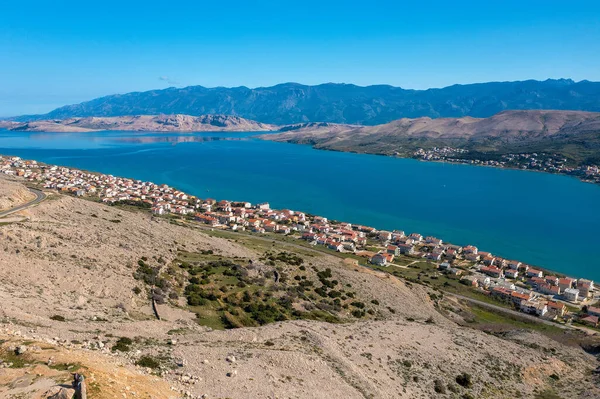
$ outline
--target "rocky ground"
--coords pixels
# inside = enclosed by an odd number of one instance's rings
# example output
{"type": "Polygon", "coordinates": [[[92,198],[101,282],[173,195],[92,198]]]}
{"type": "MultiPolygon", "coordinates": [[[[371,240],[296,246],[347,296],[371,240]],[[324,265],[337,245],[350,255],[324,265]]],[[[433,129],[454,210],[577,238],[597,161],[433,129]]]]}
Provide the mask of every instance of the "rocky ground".
{"type": "MultiPolygon", "coordinates": [[[[200,325],[186,306],[159,305],[161,320],[155,318],[146,294],[133,291],[141,283],[132,276],[140,257],[172,262],[180,251],[212,250],[221,256],[257,259],[261,252],[235,240],[219,238],[144,213],[54,194],[37,206],[26,211],[27,221],[0,225],[0,353],[0,396],[10,398],[41,397],[53,387],[65,382],[72,370],[80,369],[92,385],[97,398],[113,397],[300,398],[484,398],[547,397],[535,395],[551,391],[563,398],[599,398],[600,389],[592,372],[598,365],[597,359],[576,346],[563,345],[531,330],[516,330],[500,338],[462,325],[459,311],[450,318],[442,314],[426,287],[407,284],[388,274],[376,272],[325,254],[309,258],[314,267],[328,267],[340,283],[351,285],[358,298],[374,309],[372,318],[338,324],[304,320],[284,321],[253,328],[216,330],[200,325]],[[14,354],[18,347],[25,346],[24,354],[14,354]]],[[[444,308],[461,307],[458,302],[444,308]]],[[[6,180],[0,180],[0,187],[6,187],[6,180]]]]}
{"type": "Polygon", "coordinates": [[[27,202],[34,199],[35,195],[28,190],[22,185],[18,183],[5,179],[0,180],[0,211],[4,211],[27,202]]]}

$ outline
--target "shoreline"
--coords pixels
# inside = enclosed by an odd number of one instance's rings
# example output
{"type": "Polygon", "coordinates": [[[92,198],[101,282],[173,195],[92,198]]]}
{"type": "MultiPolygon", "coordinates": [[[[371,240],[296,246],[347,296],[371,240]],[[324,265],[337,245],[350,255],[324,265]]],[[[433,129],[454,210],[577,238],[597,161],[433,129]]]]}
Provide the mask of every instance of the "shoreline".
{"type": "MultiPolygon", "coordinates": [[[[66,169],[70,171],[91,175],[101,178],[140,182],[144,184],[163,187],[174,192],[181,193],[190,199],[202,201],[197,197],[179,190],[166,184],[159,184],[151,182],[142,182],[141,180],[105,174],[100,172],[91,171],[46,163],[33,160],[23,160],[19,157],[0,154],[0,173],[6,174],[6,168],[2,168],[2,164],[5,163],[7,158],[12,159],[17,159],[26,165],[44,168],[53,168],[66,169]]],[[[336,220],[331,220],[325,217],[294,210],[290,212],[306,215],[307,219],[312,218],[313,223],[315,219],[321,219],[337,225],[349,225],[356,227],[357,225],[342,221],[336,220]]],[[[535,269],[550,273],[557,276],[567,276],[566,273],[556,271],[540,266],[519,262],[525,265],[534,266],[535,269]]],[[[385,230],[381,230],[374,227],[363,225],[358,225],[374,232],[386,232],[385,230]]],[[[443,241],[444,245],[463,248],[469,247],[469,244],[463,246],[455,245],[449,242],[443,241]]],[[[107,201],[105,200],[111,197],[100,198],[101,202],[118,202],[123,200],[107,201]]],[[[243,203],[248,203],[243,201],[230,201],[222,200],[218,202],[243,203]]],[[[16,175],[17,177],[23,178],[27,181],[35,181],[29,180],[27,176],[22,176],[16,175]]],[[[503,261],[509,261],[509,258],[496,257],[503,261]]],[[[165,212],[168,214],[179,214],[175,212],[165,212]]],[[[45,180],[37,180],[38,183],[43,183],[45,180]]],[[[91,195],[83,195],[75,194],[78,196],[86,196],[91,197],[91,195]]],[[[211,213],[210,212],[197,211],[200,213],[211,213]]],[[[491,257],[491,253],[480,251],[480,252],[489,254],[491,257]]],[[[474,166],[484,166],[482,165],[471,165],[474,166]]],[[[145,201],[139,199],[135,201],[145,201]]],[[[217,200],[212,200],[216,204],[217,200]]],[[[392,233],[398,231],[394,229],[392,233]]],[[[182,217],[186,214],[180,214],[182,217]]],[[[425,259],[424,255],[421,259],[425,259]]],[[[277,211],[273,209],[268,210],[277,211]]],[[[412,233],[419,235],[418,233],[412,233]]],[[[49,188],[55,190],[57,189],[49,188]]]]}
{"type": "Polygon", "coordinates": [[[250,134],[246,138],[296,145],[302,145],[309,146],[313,149],[317,150],[364,155],[370,155],[401,159],[411,159],[423,162],[429,162],[482,167],[529,172],[535,172],[553,175],[562,175],[576,179],[581,182],[600,185],[600,173],[596,175],[596,180],[583,178],[572,173],[549,171],[530,168],[521,168],[517,166],[510,166],[488,165],[475,162],[462,162],[443,159],[426,159],[416,156],[404,156],[397,154],[390,154],[378,152],[363,152],[351,150],[342,150],[331,148],[317,147],[317,144],[288,141],[273,140],[266,137],[267,136],[286,132],[285,131],[275,130],[256,130],[252,131],[228,130],[221,129],[200,131],[198,130],[166,130],[160,131],[154,130],[92,129],[88,129],[80,131],[76,130],[71,131],[67,130],[60,131],[38,130],[14,130],[0,127],[0,132],[25,133],[45,133],[60,134],[64,133],[68,134],[83,133],[114,132],[143,133],[172,134],[176,134],[191,135],[195,133],[201,134],[212,133],[217,134],[221,133],[228,134],[250,134]]]}
{"type": "Polygon", "coordinates": [[[527,168],[527,169],[520,168],[516,166],[509,166],[487,165],[478,163],[464,162],[460,162],[442,159],[423,159],[422,157],[414,156],[404,156],[397,154],[390,154],[378,152],[363,152],[351,150],[343,150],[332,148],[319,147],[315,144],[309,143],[305,143],[283,140],[283,141],[266,138],[267,134],[260,134],[252,137],[260,140],[297,145],[302,145],[309,146],[313,149],[318,150],[345,153],[364,155],[371,155],[378,156],[401,159],[410,159],[424,162],[441,163],[457,165],[462,165],[478,167],[485,167],[497,169],[512,170],[527,172],[535,172],[553,175],[560,175],[570,177],[584,183],[589,183],[597,185],[600,185],[600,174],[598,174],[596,180],[590,179],[585,179],[573,174],[527,168]]]}

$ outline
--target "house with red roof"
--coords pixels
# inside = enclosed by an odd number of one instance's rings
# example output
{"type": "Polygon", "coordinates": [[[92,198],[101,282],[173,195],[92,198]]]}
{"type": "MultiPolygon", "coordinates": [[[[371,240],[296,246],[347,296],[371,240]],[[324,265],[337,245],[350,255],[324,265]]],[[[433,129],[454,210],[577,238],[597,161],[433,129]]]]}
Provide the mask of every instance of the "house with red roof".
{"type": "Polygon", "coordinates": [[[579,321],[584,324],[594,327],[596,327],[598,326],[599,318],[596,316],[588,316],[581,318],[579,321]]]}
{"type": "Polygon", "coordinates": [[[386,252],[392,254],[396,256],[400,254],[400,249],[395,245],[388,245],[386,250],[388,251],[386,252]]]}
{"type": "Polygon", "coordinates": [[[600,317],[600,308],[591,306],[588,306],[587,309],[587,314],[594,316],[596,316],[600,317]]]}
{"type": "Polygon", "coordinates": [[[477,254],[478,252],[478,248],[474,246],[469,245],[464,247],[463,248],[463,252],[466,254],[477,254]]]}
{"type": "Polygon", "coordinates": [[[537,277],[542,278],[543,276],[543,272],[540,270],[529,268],[526,272],[526,276],[529,277],[537,277]]]}
{"type": "Polygon", "coordinates": [[[394,257],[394,255],[386,253],[379,253],[370,258],[370,263],[381,266],[384,266],[393,261],[394,257]]]}
{"type": "Polygon", "coordinates": [[[561,291],[560,292],[560,287],[548,284],[549,283],[543,283],[538,286],[538,291],[544,294],[549,295],[560,295],[561,291]]]}
{"type": "Polygon", "coordinates": [[[510,299],[511,297],[511,293],[512,291],[506,288],[502,287],[493,287],[491,291],[491,295],[498,298],[505,300],[506,299],[510,299]]]}
{"type": "Polygon", "coordinates": [[[568,288],[573,288],[575,281],[574,279],[567,277],[563,278],[560,278],[558,282],[558,284],[562,291],[563,291],[568,288]]]}
{"type": "Polygon", "coordinates": [[[531,293],[521,293],[516,291],[512,291],[514,292],[511,292],[511,298],[513,302],[517,305],[520,305],[521,301],[528,301],[531,297],[531,293]]]}
{"type": "Polygon", "coordinates": [[[546,276],[545,279],[547,283],[553,285],[558,286],[558,277],[554,276],[546,276]]]}
{"type": "Polygon", "coordinates": [[[503,276],[503,274],[502,269],[492,266],[483,266],[485,267],[481,267],[480,272],[492,277],[499,278],[503,276]]]}
{"type": "Polygon", "coordinates": [[[563,303],[551,301],[547,302],[548,313],[553,316],[560,317],[561,317],[565,315],[567,311],[567,307],[563,303]]]}

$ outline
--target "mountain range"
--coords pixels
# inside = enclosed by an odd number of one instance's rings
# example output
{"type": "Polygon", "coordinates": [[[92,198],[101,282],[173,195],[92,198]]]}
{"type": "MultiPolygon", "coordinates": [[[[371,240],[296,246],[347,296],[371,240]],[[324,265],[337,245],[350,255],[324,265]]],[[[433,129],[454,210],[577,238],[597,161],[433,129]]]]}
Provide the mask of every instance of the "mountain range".
{"type": "Polygon", "coordinates": [[[27,115],[12,119],[19,122],[80,117],[109,117],[138,115],[183,114],[198,116],[208,114],[219,114],[236,116],[269,124],[283,125],[312,122],[325,122],[366,125],[384,124],[397,119],[425,117],[435,118],[446,117],[457,118],[467,116],[485,118],[506,110],[525,110],[546,109],[591,111],[600,112],[600,82],[582,81],[578,82],[568,79],[549,80],[542,81],[533,80],[510,82],[494,82],[451,86],[438,89],[412,90],[386,85],[362,86],[329,83],[313,86],[291,83],[259,88],[237,87],[231,88],[194,86],[111,95],[78,104],[64,106],[43,115],[27,115]]]}

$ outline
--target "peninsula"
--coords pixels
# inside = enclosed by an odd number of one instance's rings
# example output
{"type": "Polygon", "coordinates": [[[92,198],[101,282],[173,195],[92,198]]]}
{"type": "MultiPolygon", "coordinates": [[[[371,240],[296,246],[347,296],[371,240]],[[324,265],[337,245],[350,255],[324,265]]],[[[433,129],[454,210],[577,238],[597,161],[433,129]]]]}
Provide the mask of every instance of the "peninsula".
{"type": "Polygon", "coordinates": [[[600,113],[569,111],[505,111],[488,118],[430,118],[402,119],[378,126],[362,126],[321,123],[309,123],[286,126],[277,134],[261,135],[261,139],[300,144],[308,144],[318,149],[414,158],[432,161],[442,161],[501,167],[507,167],[573,175],[586,181],[600,182],[600,113]]]}

